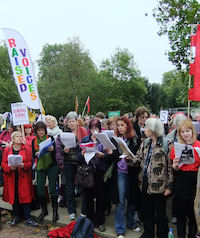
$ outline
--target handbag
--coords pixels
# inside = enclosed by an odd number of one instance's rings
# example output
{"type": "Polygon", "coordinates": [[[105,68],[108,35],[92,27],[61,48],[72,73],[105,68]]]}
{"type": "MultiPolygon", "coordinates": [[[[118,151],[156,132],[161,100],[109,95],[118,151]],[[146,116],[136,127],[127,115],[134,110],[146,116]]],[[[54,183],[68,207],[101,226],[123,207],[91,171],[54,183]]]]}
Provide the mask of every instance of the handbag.
{"type": "Polygon", "coordinates": [[[82,187],[83,188],[93,188],[95,187],[94,170],[93,166],[91,165],[80,165],[82,166],[78,166],[77,171],[77,185],[82,187]]]}

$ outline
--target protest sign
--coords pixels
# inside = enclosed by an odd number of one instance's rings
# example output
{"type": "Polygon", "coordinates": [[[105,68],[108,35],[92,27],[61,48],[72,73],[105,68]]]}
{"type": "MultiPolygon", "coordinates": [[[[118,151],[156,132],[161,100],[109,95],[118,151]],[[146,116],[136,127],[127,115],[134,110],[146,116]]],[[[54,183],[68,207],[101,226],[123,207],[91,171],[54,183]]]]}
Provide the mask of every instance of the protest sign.
{"type": "Polygon", "coordinates": [[[160,119],[163,124],[167,124],[168,122],[168,111],[166,110],[161,110],[160,113],[160,119]]]}
{"type": "Polygon", "coordinates": [[[14,126],[28,124],[29,122],[28,109],[26,104],[24,103],[12,103],[11,106],[12,113],[13,119],[13,124],[14,126]]]}

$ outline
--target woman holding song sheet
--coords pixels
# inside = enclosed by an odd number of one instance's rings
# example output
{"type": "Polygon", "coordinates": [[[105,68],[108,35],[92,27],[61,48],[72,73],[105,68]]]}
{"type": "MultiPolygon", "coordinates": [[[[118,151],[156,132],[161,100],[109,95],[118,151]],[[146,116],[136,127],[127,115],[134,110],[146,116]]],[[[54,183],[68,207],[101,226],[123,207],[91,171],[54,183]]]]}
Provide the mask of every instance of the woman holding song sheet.
{"type": "MultiPolygon", "coordinates": [[[[137,202],[140,191],[138,185],[138,178],[139,166],[131,167],[127,166],[125,159],[124,160],[125,155],[121,147],[117,142],[117,138],[111,140],[117,149],[118,150],[108,151],[107,152],[109,155],[111,161],[113,161],[113,168],[111,180],[111,190],[110,192],[111,198],[110,198],[113,203],[116,204],[115,223],[115,229],[117,233],[117,238],[123,238],[125,231],[126,227],[125,222],[125,202],[127,197],[128,202],[127,209],[127,224],[128,228],[134,231],[139,232],[140,228],[134,220],[135,207],[137,206],[137,202]]],[[[135,154],[137,150],[137,141],[136,136],[134,132],[133,127],[131,121],[126,117],[124,116],[117,119],[117,129],[116,133],[118,137],[125,142],[130,151],[135,154]]]]}
{"type": "MultiPolygon", "coordinates": [[[[64,131],[71,134],[72,132],[75,138],[75,144],[72,148],[68,146],[64,146],[62,142],[59,134],[58,137],[56,141],[56,156],[57,162],[59,167],[63,169],[64,174],[67,185],[67,191],[66,196],[67,204],[69,215],[69,220],[76,220],[76,211],[75,194],[74,190],[75,186],[75,176],[77,172],[78,160],[79,143],[81,142],[82,138],[88,135],[86,128],[79,126],[77,121],[78,119],[78,115],[75,111],[71,111],[66,115],[68,127],[68,129],[64,131]]],[[[85,214],[83,205],[82,207],[82,213],[84,213],[85,214]]]]}
{"type": "Polygon", "coordinates": [[[35,127],[36,138],[32,140],[32,153],[34,158],[37,159],[37,193],[42,207],[42,211],[38,218],[38,219],[42,221],[45,216],[48,215],[47,204],[45,190],[46,179],[48,175],[49,183],[49,188],[52,202],[53,214],[53,219],[52,219],[54,222],[58,220],[58,194],[56,189],[56,185],[58,170],[57,164],[55,156],[55,145],[54,138],[50,136],[47,133],[46,126],[43,121],[38,121],[35,127]],[[43,154],[44,155],[39,156],[39,150],[40,144],[41,144],[48,140],[50,140],[50,143],[54,141],[53,145],[48,144],[50,145],[47,149],[47,153],[43,154]]]}
{"type": "MultiPolygon", "coordinates": [[[[186,232],[186,218],[189,217],[189,232],[188,237],[196,237],[197,228],[194,211],[194,201],[196,193],[197,175],[198,169],[200,165],[200,161],[199,156],[194,147],[200,147],[200,142],[196,140],[196,132],[194,126],[190,120],[184,120],[179,123],[178,129],[178,143],[193,146],[194,150],[192,154],[190,152],[190,155],[194,161],[192,164],[186,164],[182,163],[181,158],[175,155],[175,146],[173,149],[170,156],[173,161],[173,169],[175,170],[174,187],[173,192],[177,199],[176,205],[177,213],[177,230],[179,238],[185,238],[186,232]]],[[[184,155],[186,152],[184,150],[184,155]]]]}
{"type": "Polygon", "coordinates": [[[30,174],[30,170],[32,165],[31,156],[31,152],[29,148],[22,144],[22,136],[21,132],[17,131],[12,133],[11,138],[13,143],[11,147],[5,148],[3,156],[2,167],[4,171],[4,183],[3,200],[12,204],[13,208],[13,212],[14,218],[12,222],[11,221],[11,226],[14,226],[18,224],[20,220],[20,206],[22,206],[24,214],[26,221],[26,225],[33,226],[33,227],[38,226],[36,222],[32,220],[30,213],[30,204],[34,196],[32,181],[30,174]]]}
{"type": "MultiPolygon", "coordinates": [[[[89,130],[90,134],[82,139],[81,144],[87,143],[91,142],[92,144],[93,142],[97,145],[95,147],[97,148],[98,152],[94,153],[94,158],[93,156],[89,162],[89,163],[94,169],[94,176],[95,186],[91,188],[84,188],[85,201],[86,205],[86,212],[87,218],[88,218],[92,221],[94,225],[98,226],[99,230],[99,231],[104,232],[106,228],[105,227],[104,223],[105,221],[105,217],[104,213],[105,209],[105,204],[104,181],[104,175],[106,168],[106,161],[107,155],[104,150],[103,146],[100,142],[95,136],[94,134],[95,132],[100,133],[101,131],[101,122],[97,119],[92,119],[90,122],[89,126],[89,130]],[[96,210],[94,207],[94,198],[96,198],[96,210]]],[[[84,165],[86,162],[84,155],[88,152],[83,150],[81,152],[80,159],[84,165]]]]}

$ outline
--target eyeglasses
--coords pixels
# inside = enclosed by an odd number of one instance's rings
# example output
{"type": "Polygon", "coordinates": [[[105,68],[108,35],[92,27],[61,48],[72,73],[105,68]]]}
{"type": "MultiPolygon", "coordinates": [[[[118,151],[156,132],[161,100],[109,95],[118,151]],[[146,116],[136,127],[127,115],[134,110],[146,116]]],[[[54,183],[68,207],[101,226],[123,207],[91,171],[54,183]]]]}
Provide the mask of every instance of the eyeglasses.
{"type": "Polygon", "coordinates": [[[140,119],[148,119],[148,117],[140,116],[140,119]]]}

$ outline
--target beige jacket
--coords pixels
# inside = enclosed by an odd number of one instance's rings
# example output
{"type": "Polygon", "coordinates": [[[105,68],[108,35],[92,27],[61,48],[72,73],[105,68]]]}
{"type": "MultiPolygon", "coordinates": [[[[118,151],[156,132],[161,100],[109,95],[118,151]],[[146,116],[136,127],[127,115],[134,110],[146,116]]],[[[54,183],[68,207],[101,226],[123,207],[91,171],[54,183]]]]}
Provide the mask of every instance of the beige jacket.
{"type": "MultiPolygon", "coordinates": [[[[171,141],[168,140],[168,147],[169,151],[167,155],[167,159],[165,153],[163,152],[162,143],[162,137],[159,137],[156,144],[153,149],[150,160],[150,172],[148,180],[148,184],[147,193],[150,194],[157,194],[164,193],[166,188],[167,189],[172,189],[173,183],[173,177],[172,162],[170,158],[170,153],[173,146],[171,141]]],[[[138,177],[139,179],[139,185],[141,192],[142,190],[143,174],[143,170],[148,153],[150,144],[150,139],[149,141],[145,146],[145,142],[142,143],[136,155],[136,159],[129,160],[127,163],[130,166],[136,166],[140,163],[140,172],[138,177]]]]}

